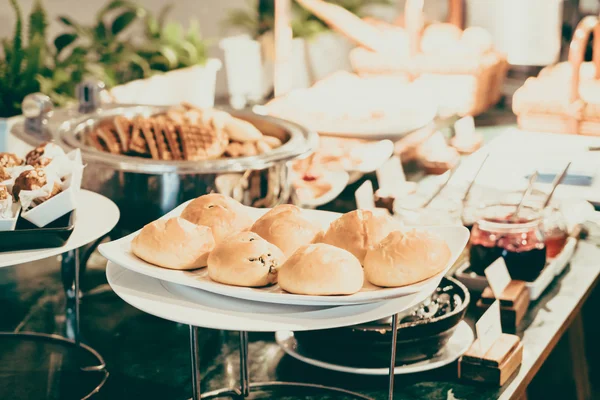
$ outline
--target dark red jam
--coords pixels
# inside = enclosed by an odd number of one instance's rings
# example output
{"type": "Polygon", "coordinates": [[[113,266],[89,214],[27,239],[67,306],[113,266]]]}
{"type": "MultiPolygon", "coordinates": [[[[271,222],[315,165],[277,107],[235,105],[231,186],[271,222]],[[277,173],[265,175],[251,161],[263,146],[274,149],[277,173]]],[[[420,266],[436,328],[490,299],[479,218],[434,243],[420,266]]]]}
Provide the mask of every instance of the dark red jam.
{"type": "Polygon", "coordinates": [[[547,251],[543,236],[538,226],[529,220],[521,219],[512,220],[510,216],[503,218],[488,219],[484,222],[480,222],[474,225],[471,231],[470,263],[472,270],[478,274],[483,275],[486,268],[498,258],[502,257],[505,261],[511,276],[515,280],[534,281],[545,267],[547,255],[547,251]]]}

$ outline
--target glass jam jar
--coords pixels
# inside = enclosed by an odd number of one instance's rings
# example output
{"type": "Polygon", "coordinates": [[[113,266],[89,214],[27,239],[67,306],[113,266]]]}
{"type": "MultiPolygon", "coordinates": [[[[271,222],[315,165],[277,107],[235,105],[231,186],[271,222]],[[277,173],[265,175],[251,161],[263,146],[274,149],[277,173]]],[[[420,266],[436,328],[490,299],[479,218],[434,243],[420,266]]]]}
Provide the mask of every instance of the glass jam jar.
{"type": "Polygon", "coordinates": [[[547,258],[555,258],[563,249],[569,237],[569,233],[566,219],[561,209],[558,205],[551,205],[543,210],[543,224],[546,248],[547,248],[547,258]]]}
{"type": "Polygon", "coordinates": [[[516,209],[515,205],[500,204],[488,206],[481,210],[477,221],[471,230],[470,249],[470,259],[471,269],[479,275],[484,275],[484,270],[499,257],[504,258],[512,279],[531,282],[537,278],[546,264],[547,251],[545,241],[543,227],[543,217],[541,213],[532,208],[523,206],[517,218],[512,217],[516,209]]]}

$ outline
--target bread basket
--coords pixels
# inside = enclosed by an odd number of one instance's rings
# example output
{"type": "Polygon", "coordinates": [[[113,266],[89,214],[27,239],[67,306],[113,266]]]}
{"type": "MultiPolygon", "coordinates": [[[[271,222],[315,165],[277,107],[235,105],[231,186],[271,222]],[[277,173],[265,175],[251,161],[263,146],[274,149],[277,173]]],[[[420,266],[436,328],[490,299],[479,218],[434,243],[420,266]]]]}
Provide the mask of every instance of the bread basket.
{"type": "Polygon", "coordinates": [[[436,23],[426,26],[423,13],[423,0],[406,0],[403,27],[371,19],[362,19],[341,8],[320,0],[297,0],[303,5],[338,31],[355,41],[359,46],[350,52],[350,60],[354,70],[361,75],[384,74],[399,75],[412,80],[422,80],[434,89],[440,103],[440,113],[444,115],[478,115],[500,101],[502,85],[508,69],[508,63],[505,56],[493,48],[490,34],[480,28],[469,28],[463,31],[463,0],[449,0],[449,12],[448,23],[436,23]],[[433,48],[424,45],[430,29],[437,30],[438,42],[433,48]],[[449,36],[445,30],[453,32],[456,40],[456,46],[446,46],[449,36]],[[459,46],[460,39],[469,45],[459,46]],[[461,39],[467,31],[468,39],[461,39]]]}
{"type": "Polygon", "coordinates": [[[515,93],[513,99],[513,110],[517,117],[519,128],[526,130],[596,136],[600,136],[600,40],[594,40],[593,62],[584,62],[586,48],[592,31],[595,38],[600,38],[600,20],[595,16],[588,16],[581,20],[576,29],[569,50],[568,61],[544,68],[537,77],[529,78],[515,93]]]}

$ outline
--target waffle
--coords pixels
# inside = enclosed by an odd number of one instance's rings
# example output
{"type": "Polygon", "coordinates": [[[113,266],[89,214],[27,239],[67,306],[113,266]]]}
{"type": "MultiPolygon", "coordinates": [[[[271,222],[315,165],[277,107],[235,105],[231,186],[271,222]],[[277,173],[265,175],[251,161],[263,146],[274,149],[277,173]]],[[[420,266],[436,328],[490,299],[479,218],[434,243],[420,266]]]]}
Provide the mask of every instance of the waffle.
{"type": "Polygon", "coordinates": [[[278,138],[264,135],[259,132],[260,137],[252,138],[243,137],[240,141],[227,133],[233,123],[238,131],[245,124],[254,126],[243,120],[236,119],[226,112],[213,109],[203,109],[184,103],[181,107],[168,109],[165,113],[147,117],[139,115],[131,119],[121,116],[101,121],[86,137],[87,144],[100,151],[133,156],[150,157],[155,160],[182,160],[199,161],[216,159],[222,157],[237,157],[254,156],[265,153],[282,145],[278,138]]]}
{"type": "Polygon", "coordinates": [[[98,137],[98,132],[96,131],[92,131],[87,137],[88,143],[93,147],[98,150],[103,152],[107,152],[109,151],[102,140],[98,137]]]}
{"type": "Polygon", "coordinates": [[[113,121],[115,129],[120,141],[123,152],[129,152],[129,143],[132,135],[133,127],[133,123],[129,119],[122,116],[116,116],[113,121]]]}
{"type": "Polygon", "coordinates": [[[131,139],[129,145],[130,150],[141,155],[145,155],[149,154],[149,150],[146,141],[142,132],[141,126],[144,119],[143,117],[136,117],[133,121],[133,125],[131,139]]]}
{"type": "Polygon", "coordinates": [[[118,138],[117,134],[107,126],[103,126],[105,127],[100,127],[96,129],[97,138],[101,140],[109,153],[114,154],[121,154],[121,149],[118,138]]]}
{"type": "Polygon", "coordinates": [[[160,159],[157,145],[152,128],[152,122],[151,124],[152,119],[143,119],[139,122],[142,134],[146,142],[151,158],[156,160],[160,159]]]}
{"type": "Polygon", "coordinates": [[[223,154],[228,143],[226,136],[207,127],[187,124],[175,126],[181,140],[184,159],[194,161],[207,160],[219,158],[223,154]]]}
{"type": "Polygon", "coordinates": [[[171,153],[174,160],[183,160],[181,144],[180,138],[175,125],[172,120],[166,120],[164,124],[165,128],[164,132],[166,137],[167,143],[169,147],[171,153]]]}
{"type": "Polygon", "coordinates": [[[152,125],[160,160],[172,160],[173,156],[168,146],[166,138],[166,130],[164,118],[159,116],[151,119],[152,125]]]}

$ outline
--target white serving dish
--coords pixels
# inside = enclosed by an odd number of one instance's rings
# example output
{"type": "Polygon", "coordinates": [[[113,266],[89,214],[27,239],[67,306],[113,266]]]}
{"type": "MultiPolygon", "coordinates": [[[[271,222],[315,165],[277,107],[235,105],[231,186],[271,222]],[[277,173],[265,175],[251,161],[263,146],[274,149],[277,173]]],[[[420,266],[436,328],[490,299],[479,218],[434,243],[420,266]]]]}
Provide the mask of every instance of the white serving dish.
{"type": "Polygon", "coordinates": [[[15,230],[16,225],[19,215],[21,208],[19,203],[13,203],[12,206],[12,213],[13,217],[8,219],[4,219],[0,218],[0,231],[10,231],[15,230]]]}
{"type": "Polygon", "coordinates": [[[108,91],[103,100],[120,104],[138,104],[162,106],[167,105],[177,105],[185,101],[202,108],[214,106],[217,75],[222,66],[221,60],[210,58],[205,64],[178,69],[155,75],[149,78],[132,81],[115,87],[108,91]]]}
{"type": "Polygon", "coordinates": [[[436,286],[429,286],[430,290],[396,299],[372,303],[341,307],[335,306],[309,306],[255,302],[216,294],[160,280],[131,271],[108,261],[106,272],[108,282],[117,295],[134,307],[142,311],[161,318],[187,325],[223,330],[256,332],[301,331],[327,329],[359,324],[388,317],[396,313],[412,308],[427,298],[436,286]]]}
{"type": "MultiPolygon", "coordinates": [[[[473,332],[467,322],[461,321],[447,343],[441,351],[433,357],[426,360],[394,366],[394,375],[402,375],[427,371],[439,368],[447,365],[455,361],[466,352],[473,342],[474,338],[473,332]]],[[[326,369],[340,372],[364,375],[384,376],[388,376],[389,372],[389,368],[385,367],[380,368],[374,367],[358,367],[333,363],[317,359],[302,352],[292,331],[280,331],[275,334],[276,342],[287,354],[299,360],[311,365],[326,369]]]]}
{"type": "MultiPolygon", "coordinates": [[[[525,283],[529,290],[530,298],[533,301],[537,300],[543,293],[557,276],[563,272],[569,263],[575,251],[578,241],[574,238],[569,238],[566,243],[562,251],[554,258],[548,261],[546,265],[538,277],[535,281],[525,283]]],[[[454,276],[471,290],[481,292],[489,285],[485,276],[480,276],[473,272],[466,272],[470,265],[468,261],[458,268],[454,276]]]]}
{"type": "MultiPolygon", "coordinates": [[[[349,183],[350,177],[346,171],[325,171],[323,174],[325,178],[332,186],[330,190],[321,196],[314,198],[300,198],[294,194],[294,204],[303,208],[315,208],[328,203],[336,199],[343,191],[349,183]]],[[[297,174],[293,173],[292,175],[292,179],[301,179],[297,174]]]]}
{"type": "Polygon", "coordinates": [[[83,172],[83,167],[80,150],[76,149],[68,153],[67,156],[70,160],[74,161],[75,165],[70,175],[67,176],[63,184],[63,190],[58,194],[41,204],[34,207],[29,210],[21,212],[21,216],[26,220],[41,228],[77,208],[77,197],[81,187],[82,176],[83,172]]]}
{"type": "MultiPolygon", "coordinates": [[[[342,296],[312,296],[291,294],[283,291],[278,285],[262,288],[245,288],[226,285],[210,280],[206,268],[192,271],[178,271],[161,268],[148,263],[136,257],[131,250],[131,242],[139,231],[118,240],[100,245],[99,250],[103,256],[114,263],[136,272],[166,281],[191,287],[227,296],[261,302],[287,304],[322,306],[360,304],[381,301],[418,293],[424,290],[434,290],[433,285],[437,285],[445,274],[456,261],[469,240],[469,232],[464,226],[451,226],[449,227],[434,227],[420,228],[439,234],[447,242],[451,252],[451,256],[447,266],[442,272],[422,282],[416,284],[398,288],[379,288],[366,282],[362,290],[352,295],[342,296]]],[[[330,223],[342,214],[315,210],[303,210],[308,218],[321,225],[323,229],[327,229],[330,223]]],[[[248,214],[256,220],[270,210],[246,207],[248,214]]],[[[188,203],[184,203],[163,217],[168,218],[179,216],[188,203]]],[[[399,223],[399,229],[405,229],[399,223]]]]}

